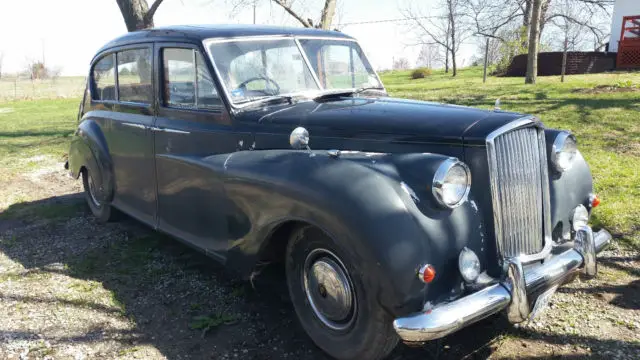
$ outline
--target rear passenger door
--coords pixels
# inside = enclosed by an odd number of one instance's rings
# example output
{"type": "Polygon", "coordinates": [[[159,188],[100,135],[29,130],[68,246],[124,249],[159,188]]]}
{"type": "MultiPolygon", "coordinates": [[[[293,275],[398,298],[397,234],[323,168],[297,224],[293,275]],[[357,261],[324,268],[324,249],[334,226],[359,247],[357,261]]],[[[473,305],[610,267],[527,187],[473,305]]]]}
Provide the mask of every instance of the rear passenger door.
{"type": "Polygon", "coordinates": [[[134,217],[151,225],[155,223],[156,208],[155,165],[153,154],[153,136],[150,129],[154,122],[153,69],[152,44],[136,44],[138,45],[119,48],[114,52],[116,67],[115,102],[112,111],[109,115],[110,121],[103,129],[114,166],[115,190],[113,204],[134,217]]]}
{"type": "Polygon", "coordinates": [[[239,138],[232,125],[229,114],[222,102],[215,79],[203,52],[195,45],[175,43],[157,43],[155,52],[158,81],[158,112],[154,129],[158,195],[158,227],[162,230],[200,247],[212,255],[222,258],[228,242],[227,204],[221,175],[197,164],[204,156],[224,156],[237,150],[239,138]]]}

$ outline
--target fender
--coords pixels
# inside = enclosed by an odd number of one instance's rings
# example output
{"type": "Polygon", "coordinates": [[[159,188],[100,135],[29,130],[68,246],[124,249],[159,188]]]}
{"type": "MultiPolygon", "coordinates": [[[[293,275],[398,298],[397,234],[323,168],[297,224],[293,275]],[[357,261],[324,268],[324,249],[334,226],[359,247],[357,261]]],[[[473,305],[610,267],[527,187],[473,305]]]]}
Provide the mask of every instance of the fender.
{"type": "Polygon", "coordinates": [[[459,251],[466,246],[479,252],[483,252],[483,229],[477,209],[472,200],[453,210],[439,207],[431,195],[431,180],[439,164],[448,157],[432,154],[380,154],[347,152],[336,158],[323,151],[265,150],[261,151],[243,151],[223,156],[218,155],[191,161],[216,172],[222,171],[225,194],[229,202],[225,207],[231,212],[226,215],[236,225],[229,231],[231,235],[226,260],[227,266],[245,275],[252,269],[267,238],[280,224],[292,220],[303,221],[317,226],[338,242],[356,260],[357,274],[377,296],[382,306],[395,316],[419,310],[426,300],[435,300],[438,295],[451,296],[461,290],[462,281],[457,272],[457,259],[459,251]],[[438,272],[436,279],[427,286],[417,278],[417,268],[426,263],[432,264],[438,272]],[[402,185],[402,181],[413,189],[419,200],[415,201],[402,185]]]}
{"type": "MultiPolygon", "coordinates": [[[[591,207],[589,196],[594,192],[592,175],[589,167],[579,150],[573,164],[569,169],[562,173],[558,171],[553,167],[550,155],[549,159],[550,193],[551,205],[551,218],[554,231],[554,238],[564,236],[566,239],[571,230],[571,219],[574,208],[578,204],[583,204],[591,213],[591,207]]],[[[547,153],[551,155],[553,143],[556,137],[561,131],[552,129],[545,129],[545,135],[547,146],[547,153]]]]}
{"type": "Polygon", "coordinates": [[[100,196],[102,201],[112,201],[114,189],[113,163],[102,131],[99,125],[89,117],[85,117],[78,127],[71,142],[69,153],[69,169],[73,177],[77,179],[80,175],[80,171],[83,166],[87,168],[92,173],[98,175],[93,177],[98,188],[103,190],[97,195],[100,196]]]}

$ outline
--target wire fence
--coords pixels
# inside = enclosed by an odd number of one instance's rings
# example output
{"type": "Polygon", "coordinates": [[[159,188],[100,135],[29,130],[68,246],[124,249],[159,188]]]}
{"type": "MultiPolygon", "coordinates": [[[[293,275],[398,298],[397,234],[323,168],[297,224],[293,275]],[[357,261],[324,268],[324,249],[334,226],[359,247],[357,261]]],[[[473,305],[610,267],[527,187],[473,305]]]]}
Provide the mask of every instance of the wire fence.
{"type": "Polygon", "coordinates": [[[28,78],[16,77],[7,77],[3,76],[0,80],[0,101],[40,99],[71,98],[81,97],[85,87],[85,81],[84,77],[62,77],[32,80],[28,78]]]}

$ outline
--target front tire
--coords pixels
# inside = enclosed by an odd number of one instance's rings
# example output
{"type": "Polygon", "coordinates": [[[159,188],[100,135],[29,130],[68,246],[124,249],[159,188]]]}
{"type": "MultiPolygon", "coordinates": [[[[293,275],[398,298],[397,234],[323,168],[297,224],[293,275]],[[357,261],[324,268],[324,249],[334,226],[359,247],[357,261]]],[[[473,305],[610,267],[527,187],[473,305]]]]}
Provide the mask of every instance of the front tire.
{"type": "Polygon", "coordinates": [[[98,194],[98,189],[93,180],[91,173],[86,168],[82,172],[82,177],[85,197],[88,206],[92,213],[99,221],[104,223],[117,220],[118,216],[117,210],[112,207],[109,203],[100,200],[101,198],[98,194]]]}
{"type": "Polygon", "coordinates": [[[364,272],[359,270],[357,263],[348,252],[319,229],[312,227],[304,227],[294,232],[287,246],[286,269],[288,287],[294,307],[302,326],[317,346],[333,357],[343,360],[368,359],[381,359],[387,356],[398,343],[398,338],[392,326],[393,319],[378,303],[373,293],[364,286],[364,272]]]}

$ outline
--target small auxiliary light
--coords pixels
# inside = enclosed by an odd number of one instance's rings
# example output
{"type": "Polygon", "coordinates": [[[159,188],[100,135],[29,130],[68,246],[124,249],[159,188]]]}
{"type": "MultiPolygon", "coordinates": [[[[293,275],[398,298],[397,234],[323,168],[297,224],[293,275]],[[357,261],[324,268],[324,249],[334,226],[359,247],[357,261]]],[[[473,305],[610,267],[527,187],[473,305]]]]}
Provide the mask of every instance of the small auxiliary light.
{"type": "Polygon", "coordinates": [[[428,264],[426,264],[421,267],[420,268],[418,272],[418,276],[421,281],[425,283],[429,283],[433,281],[435,277],[436,273],[435,269],[432,265],[428,264]]]}
{"type": "Polygon", "coordinates": [[[601,202],[599,198],[596,194],[591,194],[589,198],[591,205],[592,208],[594,208],[598,206],[601,202]]]}

